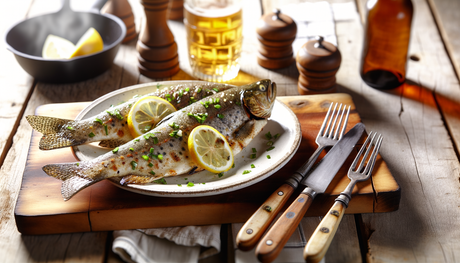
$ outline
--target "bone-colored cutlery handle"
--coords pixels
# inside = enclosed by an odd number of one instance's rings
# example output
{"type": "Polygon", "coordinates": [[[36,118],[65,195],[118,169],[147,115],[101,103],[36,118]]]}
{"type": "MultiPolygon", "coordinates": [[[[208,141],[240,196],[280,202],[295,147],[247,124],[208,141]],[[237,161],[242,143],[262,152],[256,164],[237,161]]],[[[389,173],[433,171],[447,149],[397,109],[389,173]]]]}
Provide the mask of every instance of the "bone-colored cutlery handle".
{"type": "Polygon", "coordinates": [[[262,262],[273,262],[279,254],[297,227],[313,200],[313,197],[302,192],[297,198],[276,221],[267,233],[261,240],[256,248],[256,254],[258,259],[262,262]]]}
{"type": "Polygon", "coordinates": [[[304,258],[306,262],[313,263],[320,262],[324,256],[328,249],[342,219],[346,209],[346,207],[341,201],[336,201],[320,223],[310,238],[304,250],[304,258]]]}
{"type": "Polygon", "coordinates": [[[270,196],[258,209],[248,220],[241,229],[238,234],[236,238],[236,242],[239,249],[244,251],[248,251],[255,247],[255,246],[260,239],[263,234],[278,214],[295,189],[288,184],[283,184],[273,193],[270,196]]]}

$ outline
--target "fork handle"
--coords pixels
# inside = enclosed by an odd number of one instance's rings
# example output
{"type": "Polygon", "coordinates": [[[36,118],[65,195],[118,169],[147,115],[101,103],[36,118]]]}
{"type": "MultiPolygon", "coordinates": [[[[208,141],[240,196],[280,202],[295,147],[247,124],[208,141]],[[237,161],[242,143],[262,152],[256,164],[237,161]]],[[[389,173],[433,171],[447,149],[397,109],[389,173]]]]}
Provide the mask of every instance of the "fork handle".
{"type": "Polygon", "coordinates": [[[261,240],[256,248],[256,255],[260,262],[273,262],[279,254],[297,227],[313,200],[314,196],[306,193],[302,192],[297,198],[278,219],[267,233],[261,240]]]}
{"type": "Polygon", "coordinates": [[[278,214],[295,189],[290,185],[286,183],[282,185],[274,192],[269,197],[248,220],[240,230],[236,238],[236,242],[239,249],[243,251],[248,251],[255,247],[257,243],[270,224],[275,218],[278,214]]]}
{"type": "Polygon", "coordinates": [[[324,256],[328,249],[342,219],[346,209],[346,205],[340,201],[335,201],[334,205],[331,208],[319,224],[307,243],[305,247],[303,255],[306,262],[313,263],[320,262],[324,256]]]}

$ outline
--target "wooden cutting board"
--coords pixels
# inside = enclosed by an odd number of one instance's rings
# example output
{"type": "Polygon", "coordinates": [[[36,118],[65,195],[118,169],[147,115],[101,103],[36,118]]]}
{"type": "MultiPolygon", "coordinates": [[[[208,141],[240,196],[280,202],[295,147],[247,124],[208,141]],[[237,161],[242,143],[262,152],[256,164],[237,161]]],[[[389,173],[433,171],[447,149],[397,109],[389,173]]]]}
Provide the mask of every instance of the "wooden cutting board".
{"type": "MultiPolygon", "coordinates": [[[[254,185],[232,192],[213,196],[182,198],[172,198],[147,196],[123,190],[106,180],[96,184],[82,191],[66,203],[60,193],[61,182],[45,174],[41,168],[47,163],[72,162],[76,160],[70,148],[47,151],[38,150],[38,144],[42,134],[33,130],[27,161],[15,210],[15,218],[19,232],[26,234],[46,234],[162,227],[232,223],[244,223],[273,191],[287,179],[293,171],[308,159],[317,147],[315,140],[320,126],[331,102],[337,102],[351,105],[348,130],[361,120],[350,96],[346,94],[328,94],[322,95],[279,97],[278,100],[289,106],[299,119],[302,131],[302,139],[300,147],[290,162],[273,175],[254,185]]],[[[398,210],[400,197],[400,188],[383,159],[379,156],[371,180],[357,184],[354,190],[354,194],[346,213],[374,213],[398,210]]],[[[365,138],[363,136],[355,152],[351,154],[324,194],[318,195],[305,216],[323,216],[349,181],[346,175],[347,170],[365,138]]],[[[75,117],[88,103],[46,104],[37,108],[36,114],[71,119],[75,117]]]]}

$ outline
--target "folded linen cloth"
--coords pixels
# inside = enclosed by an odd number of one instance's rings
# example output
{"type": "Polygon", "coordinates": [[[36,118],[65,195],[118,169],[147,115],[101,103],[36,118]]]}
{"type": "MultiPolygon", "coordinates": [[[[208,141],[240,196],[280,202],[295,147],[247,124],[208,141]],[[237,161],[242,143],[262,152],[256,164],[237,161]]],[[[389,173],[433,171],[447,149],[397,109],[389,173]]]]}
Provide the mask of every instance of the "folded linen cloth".
{"type": "Polygon", "coordinates": [[[133,263],[162,262],[198,262],[198,260],[211,256],[220,252],[221,243],[220,234],[221,225],[210,225],[208,226],[197,226],[175,227],[147,229],[114,231],[114,240],[112,246],[113,252],[117,254],[126,262],[133,263]]]}

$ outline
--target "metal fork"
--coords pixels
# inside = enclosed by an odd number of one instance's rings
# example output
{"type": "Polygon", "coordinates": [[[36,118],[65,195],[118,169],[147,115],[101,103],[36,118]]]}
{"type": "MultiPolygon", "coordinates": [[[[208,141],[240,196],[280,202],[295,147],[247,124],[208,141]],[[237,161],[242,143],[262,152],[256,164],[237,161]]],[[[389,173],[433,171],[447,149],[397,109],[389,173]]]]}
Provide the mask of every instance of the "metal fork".
{"type": "Polygon", "coordinates": [[[350,110],[350,106],[343,105],[336,103],[331,103],[316,139],[318,147],[308,160],[298,171],[302,171],[302,173],[296,172],[267,199],[251,217],[240,230],[237,236],[236,241],[237,245],[240,250],[247,251],[255,247],[262,235],[298,186],[303,177],[306,175],[318,158],[321,152],[327,147],[333,146],[342,138],[347,126],[350,110]]]}
{"type": "Polygon", "coordinates": [[[304,259],[308,262],[319,262],[324,256],[333,238],[351,199],[351,193],[357,182],[368,180],[372,173],[383,138],[381,134],[373,133],[371,132],[355,158],[348,171],[348,175],[350,182],[344,191],[336,199],[334,204],[318,226],[307,243],[304,252],[304,259]]]}

